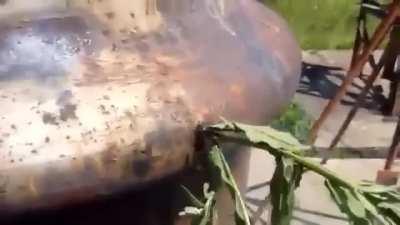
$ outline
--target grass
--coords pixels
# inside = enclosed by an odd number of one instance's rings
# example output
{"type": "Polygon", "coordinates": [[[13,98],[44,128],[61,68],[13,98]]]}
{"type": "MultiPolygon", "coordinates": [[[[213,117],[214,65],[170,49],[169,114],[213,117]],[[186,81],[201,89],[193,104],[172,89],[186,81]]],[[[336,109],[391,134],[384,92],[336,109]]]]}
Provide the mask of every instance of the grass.
{"type": "Polygon", "coordinates": [[[352,47],[354,38],[354,34],[359,8],[358,4],[360,0],[264,0],[266,4],[282,14],[287,21],[294,32],[303,49],[347,49],[352,47]]]}

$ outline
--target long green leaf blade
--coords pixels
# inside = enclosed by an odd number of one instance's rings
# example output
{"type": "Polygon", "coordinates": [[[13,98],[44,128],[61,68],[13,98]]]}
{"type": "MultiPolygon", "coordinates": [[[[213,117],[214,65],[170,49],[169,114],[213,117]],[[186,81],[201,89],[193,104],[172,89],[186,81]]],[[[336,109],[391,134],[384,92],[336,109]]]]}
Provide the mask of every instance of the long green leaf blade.
{"type": "MultiPolygon", "coordinates": [[[[301,150],[307,148],[302,145],[294,138],[290,134],[277,131],[269,127],[253,126],[228,122],[223,124],[204,128],[205,136],[211,137],[213,140],[231,142],[263,149],[275,156],[277,160],[277,167],[272,181],[271,188],[272,199],[275,212],[272,219],[274,225],[288,225],[290,221],[290,209],[293,205],[293,191],[297,186],[301,179],[301,173],[296,173],[293,165],[297,165],[309,170],[317,173],[326,179],[325,184],[329,191],[333,199],[343,213],[347,214],[352,225],[375,225],[377,221],[381,225],[400,225],[400,193],[392,187],[385,187],[370,183],[358,183],[345,179],[311,160],[301,156],[301,150]]],[[[230,179],[225,183],[229,184],[230,179]]]]}
{"type": "Polygon", "coordinates": [[[303,167],[299,165],[296,165],[294,161],[290,159],[281,157],[276,157],[276,167],[270,186],[271,200],[272,204],[271,223],[278,225],[290,225],[292,218],[293,211],[294,207],[295,193],[294,193],[300,182],[303,172],[303,167]]]}
{"type": "Polygon", "coordinates": [[[246,206],[244,202],[230,169],[228,164],[222,152],[218,146],[214,145],[209,153],[209,160],[212,164],[212,170],[218,170],[221,179],[228,189],[231,196],[234,202],[235,206],[235,217],[236,225],[251,225],[246,206]]]}

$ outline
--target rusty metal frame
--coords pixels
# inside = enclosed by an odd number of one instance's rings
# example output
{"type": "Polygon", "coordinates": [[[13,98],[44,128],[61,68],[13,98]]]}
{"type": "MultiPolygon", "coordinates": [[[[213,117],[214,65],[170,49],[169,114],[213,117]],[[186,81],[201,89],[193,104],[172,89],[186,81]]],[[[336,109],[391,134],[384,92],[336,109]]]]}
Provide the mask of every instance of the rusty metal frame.
{"type": "MultiPolygon", "coordinates": [[[[385,50],[379,61],[378,66],[374,67],[372,73],[368,78],[364,87],[361,92],[357,98],[355,103],[353,107],[347,116],[341,127],[329,146],[329,150],[332,151],[337,145],[345,133],[351,122],[356,115],[360,107],[364,104],[366,96],[376,80],[378,78],[381,71],[388,55],[387,53],[389,49],[385,49],[385,50]]],[[[327,157],[323,159],[321,163],[324,164],[327,162],[328,158],[327,157]]]]}
{"type": "Polygon", "coordinates": [[[354,60],[351,65],[342,84],[339,89],[336,95],[328,104],[325,108],[316,122],[314,123],[310,133],[309,139],[309,143],[312,144],[315,142],[318,133],[323,124],[329,116],[335,109],[347,92],[348,87],[352,84],[353,80],[360,75],[365,65],[369,62],[374,51],[381,45],[391,28],[394,23],[400,14],[400,10],[399,6],[400,0],[394,0],[388,7],[387,14],[382,20],[376,29],[370,41],[363,46],[359,43],[356,43],[355,52],[354,60]],[[357,49],[363,49],[358,53],[357,49]]]}

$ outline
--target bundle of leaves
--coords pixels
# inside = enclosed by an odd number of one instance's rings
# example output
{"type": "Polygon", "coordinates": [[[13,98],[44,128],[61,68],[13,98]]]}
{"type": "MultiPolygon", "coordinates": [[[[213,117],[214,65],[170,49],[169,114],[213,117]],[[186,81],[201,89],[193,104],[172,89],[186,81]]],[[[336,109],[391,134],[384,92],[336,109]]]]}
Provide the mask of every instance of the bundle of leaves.
{"type": "Polygon", "coordinates": [[[289,225],[291,220],[294,206],[295,189],[299,187],[303,175],[305,171],[317,173],[325,179],[325,185],[340,210],[347,215],[351,225],[371,225],[375,224],[392,225],[400,225],[400,193],[393,187],[383,186],[371,183],[350,181],[329,170],[315,162],[302,156],[302,152],[307,148],[289,133],[279,131],[269,127],[253,126],[236,123],[227,122],[219,125],[206,127],[203,130],[204,137],[208,139],[213,143],[209,153],[209,162],[211,171],[217,172],[218,176],[217,180],[210,181],[215,189],[210,192],[206,184],[203,200],[198,199],[187,190],[186,191],[194,206],[186,208],[184,214],[189,214],[194,216],[193,224],[208,225],[215,224],[217,215],[215,200],[215,193],[225,186],[229,190],[235,206],[235,217],[236,225],[251,225],[245,204],[220,147],[220,143],[229,142],[254,147],[265,150],[274,156],[276,161],[276,168],[271,182],[270,189],[272,209],[271,218],[271,225],[289,225]]]}

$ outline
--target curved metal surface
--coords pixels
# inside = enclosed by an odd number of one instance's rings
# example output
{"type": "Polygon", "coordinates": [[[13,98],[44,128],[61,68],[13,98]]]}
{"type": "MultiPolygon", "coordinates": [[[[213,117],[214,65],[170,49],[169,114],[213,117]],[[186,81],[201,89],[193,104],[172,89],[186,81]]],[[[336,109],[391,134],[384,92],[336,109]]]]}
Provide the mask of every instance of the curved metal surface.
{"type": "Polygon", "coordinates": [[[175,173],[190,163],[193,147],[193,130],[199,122],[216,122],[220,116],[249,123],[265,123],[278,113],[293,95],[300,73],[300,50],[285,24],[275,13],[250,0],[208,0],[198,1],[176,0],[124,0],[90,1],[82,0],[32,1],[32,5],[20,0],[7,0],[0,7],[0,210],[14,210],[59,205],[147,183],[175,173]]]}

